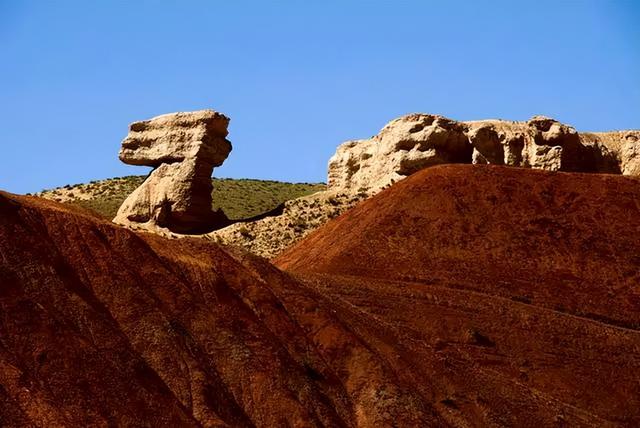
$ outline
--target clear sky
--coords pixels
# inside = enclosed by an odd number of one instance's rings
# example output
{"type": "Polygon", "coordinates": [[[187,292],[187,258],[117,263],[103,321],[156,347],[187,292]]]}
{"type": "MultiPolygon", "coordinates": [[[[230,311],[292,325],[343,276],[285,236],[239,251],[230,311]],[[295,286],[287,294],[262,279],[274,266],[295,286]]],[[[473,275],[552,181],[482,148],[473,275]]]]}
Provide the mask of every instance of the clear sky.
{"type": "Polygon", "coordinates": [[[116,154],[130,122],[169,112],[213,108],[231,117],[229,138],[235,147],[224,165],[214,171],[214,176],[302,181],[325,181],[327,160],[343,140],[372,137],[389,120],[410,112],[438,113],[459,120],[494,118],[524,120],[535,114],[546,114],[583,130],[640,129],[640,1],[337,1],[87,1],[56,1],[0,0],[0,189],[21,193],[115,176],[147,173],[148,169],[121,164],[116,154]]]}

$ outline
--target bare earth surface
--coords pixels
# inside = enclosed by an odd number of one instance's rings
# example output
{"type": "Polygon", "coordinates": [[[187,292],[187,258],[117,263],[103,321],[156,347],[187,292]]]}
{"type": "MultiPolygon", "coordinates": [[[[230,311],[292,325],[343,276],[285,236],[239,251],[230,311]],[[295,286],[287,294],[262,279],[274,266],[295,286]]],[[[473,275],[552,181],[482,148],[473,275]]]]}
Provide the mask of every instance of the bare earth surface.
{"type": "Polygon", "coordinates": [[[431,283],[445,281],[459,287],[521,300],[562,311],[603,319],[630,328],[640,328],[640,239],[640,180],[612,175],[565,173],[483,166],[447,165],[423,170],[359,205],[347,214],[329,223],[278,258],[275,263],[284,270],[360,276],[431,283]]]}
{"type": "Polygon", "coordinates": [[[170,240],[117,227],[77,208],[35,198],[0,194],[0,426],[93,426],[98,425],[177,426],[636,426],[640,423],[640,241],[640,182],[620,176],[569,174],[495,167],[462,165],[434,167],[411,176],[321,227],[275,261],[283,271],[256,256],[199,239],[170,240]]]}

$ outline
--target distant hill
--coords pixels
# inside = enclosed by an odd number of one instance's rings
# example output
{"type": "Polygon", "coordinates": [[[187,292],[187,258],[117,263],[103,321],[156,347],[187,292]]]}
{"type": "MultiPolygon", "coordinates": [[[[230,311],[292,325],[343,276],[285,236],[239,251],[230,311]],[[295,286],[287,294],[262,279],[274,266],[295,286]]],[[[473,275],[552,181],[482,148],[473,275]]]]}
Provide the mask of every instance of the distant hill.
{"type": "MultiPolygon", "coordinates": [[[[265,213],[275,208],[283,202],[321,191],[326,190],[326,185],[322,183],[291,183],[265,180],[245,179],[213,178],[213,205],[215,209],[221,208],[229,218],[234,220],[249,218],[265,213]]],[[[106,218],[112,219],[125,198],[135,190],[144,180],[147,176],[128,176],[95,181],[84,184],[68,185],[63,187],[42,191],[36,195],[60,202],[71,203],[91,210],[106,218]]]]}

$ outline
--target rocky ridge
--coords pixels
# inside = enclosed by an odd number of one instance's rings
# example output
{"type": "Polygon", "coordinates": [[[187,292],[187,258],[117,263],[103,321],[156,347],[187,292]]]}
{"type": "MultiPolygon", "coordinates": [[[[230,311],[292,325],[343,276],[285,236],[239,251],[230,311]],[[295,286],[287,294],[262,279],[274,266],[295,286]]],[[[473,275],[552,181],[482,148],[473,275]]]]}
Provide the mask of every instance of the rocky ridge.
{"type": "Polygon", "coordinates": [[[373,139],[349,141],[339,146],[328,167],[328,191],[286,202],[282,214],[254,222],[238,223],[213,232],[205,236],[218,242],[240,246],[259,255],[272,258],[326,222],[371,196],[414,173],[424,168],[441,164],[459,163],[503,165],[552,171],[595,172],[640,176],[640,131],[620,131],[597,133],[579,133],[572,127],[543,116],[536,116],[525,122],[490,120],[459,122],[438,115],[422,114],[411,114],[391,121],[373,139]]]}
{"type": "Polygon", "coordinates": [[[498,120],[485,120],[460,122],[439,115],[425,114],[410,114],[391,121],[372,139],[348,141],[340,146],[329,162],[328,179],[328,188],[348,192],[367,192],[372,194],[426,167],[441,164],[458,163],[503,165],[556,171],[587,172],[633,175],[640,175],[640,131],[622,131],[599,133],[579,133],[572,127],[545,116],[536,116],[525,122],[498,120]]]}

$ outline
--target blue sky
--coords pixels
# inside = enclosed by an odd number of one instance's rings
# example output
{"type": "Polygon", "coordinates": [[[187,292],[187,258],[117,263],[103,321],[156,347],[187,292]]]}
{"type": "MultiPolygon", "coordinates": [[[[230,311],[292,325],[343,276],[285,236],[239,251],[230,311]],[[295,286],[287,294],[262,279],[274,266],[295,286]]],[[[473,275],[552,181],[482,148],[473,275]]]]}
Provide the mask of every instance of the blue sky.
{"type": "Polygon", "coordinates": [[[213,108],[231,117],[230,136],[235,149],[214,176],[302,181],[325,181],[327,160],[342,141],[373,136],[389,120],[410,112],[438,113],[460,120],[495,118],[523,120],[535,114],[546,114],[583,130],[640,129],[640,1],[316,1],[0,1],[0,189],[21,193],[115,176],[148,173],[146,168],[126,166],[118,161],[116,152],[130,122],[169,112],[213,108]]]}

